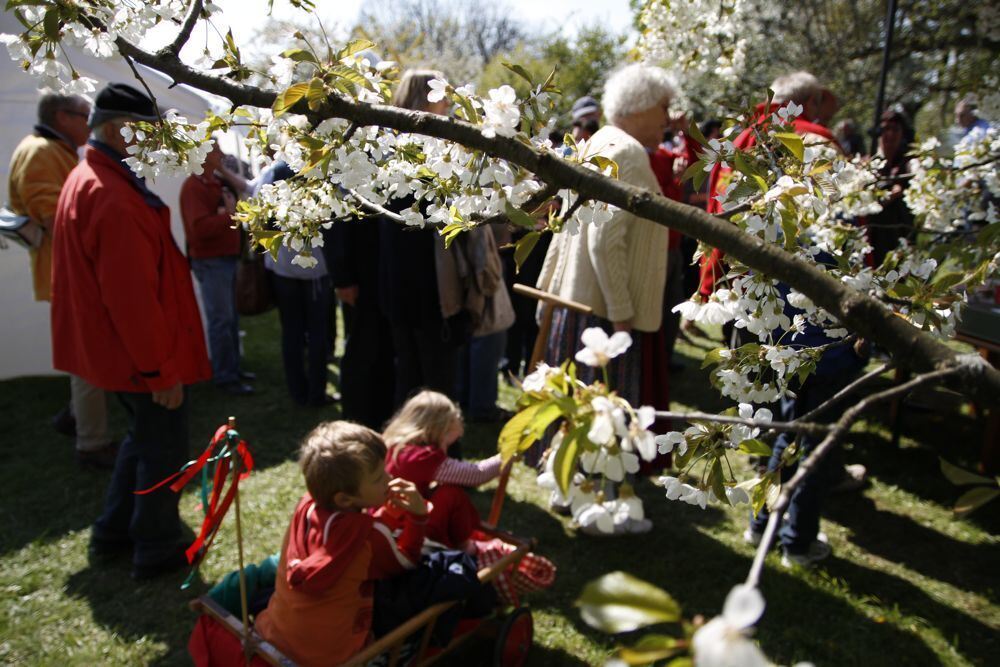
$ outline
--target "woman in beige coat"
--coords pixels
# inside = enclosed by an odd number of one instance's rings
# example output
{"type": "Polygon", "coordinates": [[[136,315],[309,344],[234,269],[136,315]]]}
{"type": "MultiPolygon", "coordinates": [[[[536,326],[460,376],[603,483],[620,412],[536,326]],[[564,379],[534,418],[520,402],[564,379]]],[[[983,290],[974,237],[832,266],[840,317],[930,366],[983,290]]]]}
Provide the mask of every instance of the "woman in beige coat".
{"type": "MultiPolygon", "coordinates": [[[[548,250],[537,285],[543,291],[590,306],[594,314],[587,316],[562,308],[555,309],[546,353],[547,361],[554,365],[572,357],[581,346],[580,337],[585,328],[599,327],[610,333],[617,331],[655,332],[660,328],[667,261],[668,231],[665,227],[616,208],[611,219],[602,223],[581,224],[577,233],[564,232],[555,236],[548,250]]],[[[595,133],[582,149],[585,156],[602,155],[618,164],[618,180],[660,194],[660,187],[649,163],[647,148],[654,149],[660,142],[669,121],[668,106],[677,93],[668,74],[661,68],[634,63],[619,70],[607,80],[602,101],[609,124],[595,133]]],[[[639,399],[641,358],[637,343],[625,353],[611,361],[608,368],[612,388],[635,405],[639,399]]],[[[580,366],[577,373],[586,383],[595,379],[595,369],[580,366]]]]}

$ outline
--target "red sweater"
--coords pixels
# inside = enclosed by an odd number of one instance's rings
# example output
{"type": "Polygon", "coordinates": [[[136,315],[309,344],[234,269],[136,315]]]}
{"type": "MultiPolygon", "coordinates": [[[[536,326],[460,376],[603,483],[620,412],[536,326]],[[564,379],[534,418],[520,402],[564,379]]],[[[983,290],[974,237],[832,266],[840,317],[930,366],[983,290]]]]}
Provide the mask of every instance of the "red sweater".
{"type": "Polygon", "coordinates": [[[169,208],[153,208],[144,199],[132,177],[121,163],[89,145],[82,162],[71,172],[61,192],[56,211],[53,238],[52,339],[54,368],[79,376],[100,388],[111,391],[150,392],[209,379],[211,374],[199,312],[192,286],[189,267],[171,235],[169,208]]]}
{"type": "Polygon", "coordinates": [[[235,256],[240,253],[240,230],[233,227],[233,220],[226,212],[218,213],[223,204],[222,193],[223,185],[213,174],[190,175],[182,185],[180,197],[181,212],[185,231],[189,257],[195,259],[235,256]]]}
{"type": "Polygon", "coordinates": [[[424,534],[424,521],[408,513],[400,537],[394,538],[385,526],[367,514],[358,512],[332,512],[319,507],[307,492],[299,501],[284,539],[276,580],[276,588],[267,608],[258,615],[255,626],[262,636],[298,664],[306,667],[340,664],[361,650],[368,641],[372,621],[374,580],[391,577],[416,566],[420,560],[424,534]]]}

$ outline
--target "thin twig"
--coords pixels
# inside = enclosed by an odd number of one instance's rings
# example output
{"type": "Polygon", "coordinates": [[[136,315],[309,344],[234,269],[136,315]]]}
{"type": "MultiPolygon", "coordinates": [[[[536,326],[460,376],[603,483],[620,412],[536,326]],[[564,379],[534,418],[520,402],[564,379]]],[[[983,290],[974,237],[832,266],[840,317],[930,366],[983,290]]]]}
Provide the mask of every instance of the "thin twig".
{"type": "Polygon", "coordinates": [[[792,495],[805,478],[814,473],[820,463],[849,431],[854,422],[867,410],[877,404],[913,390],[918,387],[967,371],[967,364],[963,359],[957,365],[919,375],[909,381],[886,390],[866,397],[850,408],[836,421],[822,442],[800,463],[790,480],[782,484],[780,494],[773,507],[769,508],[769,520],[746,581],[747,586],[758,586],[766,554],[781,517],[789,505],[792,495]]]}
{"type": "Polygon", "coordinates": [[[826,435],[833,426],[800,420],[796,420],[791,422],[762,420],[758,419],[736,417],[695,411],[683,412],[655,411],[655,417],[659,419],[670,419],[690,422],[701,421],[728,424],[736,424],[777,431],[788,431],[821,437],[826,435]]]}
{"type": "Polygon", "coordinates": [[[162,49],[161,54],[169,54],[177,56],[190,37],[194,27],[201,15],[203,7],[203,0],[193,0],[184,19],[180,30],[175,38],[172,42],[162,49]]]}
{"type": "Polygon", "coordinates": [[[814,419],[818,415],[837,404],[843,399],[894,367],[891,362],[886,362],[877,368],[854,381],[849,384],[823,403],[800,417],[801,421],[809,421],[814,419]]]}
{"type": "MultiPolygon", "coordinates": [[[[531,213],[535,211],[543,204],[557,194],[560,188],[556,186],[548,185],[528,199],[520,208],[531,213]]],[[[476,226],[483,226],[500,223],[505,223],[510,221],[505,211],[485,218],[479,218],[476,216],[470,216],[469,222],[476,226]]]]}
{"type": "Polygon", "coordinates": [[[359,202],[362,207],[373,213],[384,216],[398,223],[406,223],[405,219],[400,215],[388,209],[369,200],[357,192],[353,190],[345,188],[346,191],[359,202]]]}
{"type": "Polygon", "coordinates": [[[163,119],[155,96],[137,69],[130,56],[123,54],[123,56],[136,78],[141,84],[151,99],[158,120],[162,123],[163,119]]]}

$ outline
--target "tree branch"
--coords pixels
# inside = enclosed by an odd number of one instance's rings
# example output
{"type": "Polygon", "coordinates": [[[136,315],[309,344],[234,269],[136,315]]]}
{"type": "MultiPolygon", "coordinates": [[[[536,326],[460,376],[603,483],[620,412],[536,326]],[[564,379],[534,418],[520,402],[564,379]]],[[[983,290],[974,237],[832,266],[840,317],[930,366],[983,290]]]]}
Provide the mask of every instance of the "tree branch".
{"type": "Polygon", "coordinates": [[[846,411],[834,424],[822,442],[800,463],[791,479],[781,486],[781,492],[773,507],[769,508],[769,518],[745,584],[754,587],[758,586],[766,555],[777,528],[795,490],[802,484],[803,480],[814,472],[819,464],[849,431],[854,422],[867,410],[877,404],[908,392],[923,385],[938,382],[950,376],[962,375],[962,364],[971,363],[967,355],[959,360],[959,366],[929,372],[918,376],[907,382],[863,399],[846,411]]]}
{"type": "Polygon", "coordinates": [[[203,0],[192,0],[182,24],[180,30],[174,40],[160,51],[157,56],[178,56],[181,50],[190,37],[194,27],[201,15],[203,7],[203,0]]]}
{"type": "MultiPolygon", "coordinates": [[[[479,128],[464,121],[389,106],[361,103],[335,95],[326,98],[326,110],[317,117],[340,117],[363,126],[378,125],[387,128],[449,140],[492,155],[528,170],[548,185],[571,189],[588,198],[603,201],[698,239],[728,254],[746,266],[793,286],[851,330],[881,345],[917,373],[953,367],[962,368],[961,386],[982,403],[993,405],[1000,403],[1000,373],[984,362],[978,366],[958,365],[958,353],[935,338],[896,317],[881,302],[850,287],[780,247],[746,235],[734,225],[705,212],[632,185],[616,181],[514,139],[484,136],[479,128]]],[[[183,83],[226,97],[237,105],[272,107],[276,93],[207,74],[186,66],[174,56],[152,55],[120,38],[116,41],[122,53],[183,83]]],[[[304,99],[296,104],[292,112],[310,114],[304,99]]]]}

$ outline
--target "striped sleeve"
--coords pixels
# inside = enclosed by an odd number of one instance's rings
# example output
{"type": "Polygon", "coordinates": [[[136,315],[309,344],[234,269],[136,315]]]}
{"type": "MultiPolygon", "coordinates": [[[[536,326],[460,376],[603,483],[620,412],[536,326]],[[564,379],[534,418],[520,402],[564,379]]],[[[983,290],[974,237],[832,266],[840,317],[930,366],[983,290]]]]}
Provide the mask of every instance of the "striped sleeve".
{"type": "Polygon", "coordinates": [[[436,470],[433,480],[439,483],[471,487],[480,485],[496,478],[499,474],[501,466],[501,459],[499,454],[478,462],[467,462],[447,457],[436,470]]]}

